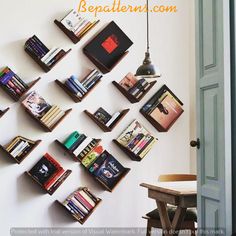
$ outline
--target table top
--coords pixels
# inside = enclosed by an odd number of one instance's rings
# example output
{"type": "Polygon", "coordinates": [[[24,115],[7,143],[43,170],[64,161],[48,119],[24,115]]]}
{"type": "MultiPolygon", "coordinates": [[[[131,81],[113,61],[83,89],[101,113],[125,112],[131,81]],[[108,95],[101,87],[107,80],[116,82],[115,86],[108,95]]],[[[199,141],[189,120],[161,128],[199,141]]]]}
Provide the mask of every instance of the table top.
{"type": "Polygon", "coordinates": [[[179,181],[177,182],[157,182],[153,184],[151,183],[143,183],[139,185],[146,188],[147,188],[154,191],[165,193],[177,196],[186,195],[196,195],[197,193],[197,181],[179,181]]]}

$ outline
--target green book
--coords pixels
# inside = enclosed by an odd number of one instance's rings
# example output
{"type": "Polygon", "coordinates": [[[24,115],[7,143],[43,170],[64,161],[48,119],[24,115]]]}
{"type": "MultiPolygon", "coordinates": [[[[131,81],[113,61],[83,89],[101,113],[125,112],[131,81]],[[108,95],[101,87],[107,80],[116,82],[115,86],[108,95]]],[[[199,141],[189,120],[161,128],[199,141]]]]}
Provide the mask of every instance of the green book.
{"type": "Polygon", "coordinates": [[[74,132],[65,140],[64,145],[67,149],[70,149],[77,140],[79,139],[80,135],[76,130],[75,132],[74,132]]]}

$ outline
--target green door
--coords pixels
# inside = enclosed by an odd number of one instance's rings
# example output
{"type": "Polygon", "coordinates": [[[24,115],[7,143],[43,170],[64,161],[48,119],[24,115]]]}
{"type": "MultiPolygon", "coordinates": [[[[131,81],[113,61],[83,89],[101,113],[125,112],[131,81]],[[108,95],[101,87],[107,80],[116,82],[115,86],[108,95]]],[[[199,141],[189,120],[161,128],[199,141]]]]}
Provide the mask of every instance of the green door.
{"type": "Polygon", "coordinates": [[[199,235],[208,235],[207,230],[222,230],[226,231],[222,234],[216,232],[212,235],[231,235],[232,231],[231,167],[231,128],[230,65],[230,31],[229,0],[196,0],[196,54],[197,72],[196,76],[197,98],[197,137],[199,138],[200,146],[197,150],[198,200],[198,228],[206,231],[205,233],[200,231],[199,235]]]}

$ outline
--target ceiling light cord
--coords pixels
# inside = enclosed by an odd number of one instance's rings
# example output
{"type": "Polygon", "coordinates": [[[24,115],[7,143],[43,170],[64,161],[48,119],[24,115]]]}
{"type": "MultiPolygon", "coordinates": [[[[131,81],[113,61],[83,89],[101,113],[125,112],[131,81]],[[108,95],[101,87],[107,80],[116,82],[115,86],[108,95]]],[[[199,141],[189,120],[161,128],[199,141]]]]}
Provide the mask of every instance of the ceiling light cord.
{"type": "Polygon", "coordinates": [[[148,0],[146,1],[147,3],[146,2],[147,10],[147,52],[149,53],[150,46],[149,37],[149,1],[148,0]]]}

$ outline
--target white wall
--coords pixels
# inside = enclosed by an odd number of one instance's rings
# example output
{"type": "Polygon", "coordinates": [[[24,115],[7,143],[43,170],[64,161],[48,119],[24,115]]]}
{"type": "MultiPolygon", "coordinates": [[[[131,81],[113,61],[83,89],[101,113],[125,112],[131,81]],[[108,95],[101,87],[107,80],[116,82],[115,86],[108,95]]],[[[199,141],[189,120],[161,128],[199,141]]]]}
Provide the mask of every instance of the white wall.
{"type": "MultiPolygon", "coordinates": [[[[153,62],[160,67],[163,76],[159,79],[157,84],[141,102],[133,105],[121,95],[111,83],[113,79],[119,81],[129,71],[134,72],[143,60],[145,48],[145,14],[135,14],[127,13],[98,15],[102,22],[79,43],[75,45],[52,23],[55,18],[60,19],[70,9],[78,4],[78,0],[47,0],[23,0],[19,1],[7,0],[1,0],[1,10],[0,18],[1,26],[0,49],[0,66],[7,65],[16,70],[21,77],[28,82],[42,75],[42,80],[34,87],[38,92],[52,103],[58,104],[65,108],[73,108],[73,111],[58,128],[51,133],[45,133],[28,116],[22,109],[19,103],[13,103],[4,92],[0,91],[0,105],[5,107],[10,105],[11,109],[0,121],[0,143],[5,144],[16,135],[23,135],[29,138],[43,140],[40,146],[20,165],[12,164],[1,152],[0,161],[0,184],[1,188],[0,215],[0,223],[1,235],[8,235],[10,227],[83,227],[75,222],[53,202],[57,199],[62,200],[79,186],[87,186],[103,199],[102,203],[87,222],[85,226],[101,227],[105,226],[122,227],[146,227],[146,222],[140,218],[148,211],[155,207],[155,202],[147,198],[147,191],[138,185],[143,182],[155,182],[160,174],[169,173],[190,173],[190,149],[189,145],[191,124],[190,119],[190,96],[192,96],[192,87],[190,81],[194,78],[192,68],[192,53],[193,47],[192,26],[194,25],[191,11],[194,2],[189,0],[173,1],[154,1],[158,4],[168,3],[177,5],[178,12],[174,14],[151,14],[151,49],[153,62]],[[115,21],[128,35],[134,43],[127,57],[110,73],[105,75],[97,89],[80,104],[74,104],[70,98],[52,81],[56,79],[63,79],[73,74],[78,75],[84,75],[88,69],[92,69],[93,65],[82,53],[81,48],[92,35],[111,20],[115,21]],[[57,138],[62,140],[75,129],[90,136],[103,139],[103,145],[125,166],[130,167],[131,171],[115,190],[112,194],[102,190],[82,169],[79,165],[66,156],[53,142],[57,138]],[[140,108],[165,82],[184,103],[185,112],[168,133],[159,133],[151,125],[139,112],[140,108]],[[138,118],[159,140],[158,144],[142,162],[138,163],[131,160],[111,142],[134,118],[138,118]],[[29,170],[34,164],[45,152],[49,152],[66,168],[72,169],[73,173],[54,195],[43,194],[35,183],[23,175],[24,171],[29,170]],[[48,46],[58,45],[73,49],[71,53],[57,66],[51,72],[44,74],[41,70],[23,50],[24,41],[35,33],[48,46]],[[131,111],[112,133],[105,134],[90,120],[83,113],[84,108],[94,112],[100,105],[112,113],[119,109],[130,108],[131,111]]],[[[124,0],[125,3],[144,2],[124,0]]],[[[98,3],[111,2],[102,0],[98,3]]]]}

